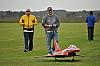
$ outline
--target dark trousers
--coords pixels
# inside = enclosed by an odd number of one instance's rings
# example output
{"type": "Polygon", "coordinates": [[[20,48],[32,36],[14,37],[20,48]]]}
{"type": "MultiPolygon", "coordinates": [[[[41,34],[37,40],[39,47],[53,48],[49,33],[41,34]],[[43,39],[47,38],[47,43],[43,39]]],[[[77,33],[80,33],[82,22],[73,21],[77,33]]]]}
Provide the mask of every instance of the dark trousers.
{"type": "Polygon", "coordinates": [[[32,51],[33,47],[33,38],[34,32],[24,32],[24,36],[25,48],[27,50],[32,51]]]}
{"type": "Polygon", "coordinates": [[[92,27],[88,27],[88,38],[89,42],[91,40],[93,40],[94,34],[94,26],[90,26],[92,27]]]}

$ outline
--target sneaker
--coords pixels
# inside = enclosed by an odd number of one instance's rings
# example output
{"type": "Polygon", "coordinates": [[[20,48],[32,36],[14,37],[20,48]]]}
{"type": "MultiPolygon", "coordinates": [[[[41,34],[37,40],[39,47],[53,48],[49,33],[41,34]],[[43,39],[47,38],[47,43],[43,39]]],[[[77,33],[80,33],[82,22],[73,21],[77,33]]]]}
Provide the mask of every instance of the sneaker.
{"type": "Polygon", "coordinates": [[[54,54],[51,52],[48,53],[49,56],[54,54]]]}
{"type": "Polygon", "coordinates": [[[91,40],[93,41],[95,39],[92,38],[91,40]]]}
{"type": "Polygon", "coordinates": [[[48,53],[48,57],[49,56],[53,54],[48,53]]]}
{"type": "Polygon", "coordinates": [[[27,52],[26,48],[25,50],[24,48],[24,52],[27,52]]]}
{"type": "Polygon", "coordinates": [[[31,52],[33,51],[28,51],[31,52]]]}
{"type": "Polygon", "coordinates": [[[91,41],[89,38],[89,43],[91,41]]]}

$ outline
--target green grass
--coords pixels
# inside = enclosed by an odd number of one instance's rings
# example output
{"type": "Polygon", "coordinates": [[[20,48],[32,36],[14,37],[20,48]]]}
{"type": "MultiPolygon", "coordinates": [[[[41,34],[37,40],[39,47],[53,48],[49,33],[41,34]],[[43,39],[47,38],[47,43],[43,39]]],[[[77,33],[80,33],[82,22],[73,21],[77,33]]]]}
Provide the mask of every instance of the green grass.
{"type": "Polygon", "coordinates": [[[45,34],[43,29],[41,25],[42,24],[38,24],[35,28],[34,43],[34,47],[33,52],[26,52],[28,53],[23,52],[24,46],[23,35],[22,28],[19,24],[15,23],[0,23],[0,66],[100,66],[100,23],[97,23],[95,26],[95,32],[94,41],[90,42],[88,42],[87,37],[87,27],[85,23],[62,23],[59,29],[59,44],[62,49],[66,48],[67,47],[71,44],[74,44],[80,48],[81,50],[78,54],[85,56],[83,57],[76,57],[75,60],[77,61],[73,62],[71,62],[67,61],[71,58],[60,58],[58,62],[54,61],[56,59],[52,58],[35,58],[35,56],[39,56],[46,55],[47,53],[46,43],[45,34]]]}

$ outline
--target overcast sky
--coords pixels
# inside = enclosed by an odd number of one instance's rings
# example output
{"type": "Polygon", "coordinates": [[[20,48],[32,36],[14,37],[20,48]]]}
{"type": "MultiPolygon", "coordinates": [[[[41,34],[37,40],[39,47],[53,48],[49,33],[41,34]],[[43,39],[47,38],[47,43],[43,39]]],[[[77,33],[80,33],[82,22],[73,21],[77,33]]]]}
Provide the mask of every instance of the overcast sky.
{"type": "Polygon", "coordinates": [[[29,8],[33,11],[42,11],[47,10],[45,9],[49,6],[52,6],[54,10],[58,10],[61,9],[69,11],[73,11],[86,10],[100,10],[100,0],[0,0],[0,10],[10,10],[19,11],[23,11],[27,9],[28,8],[29,8]]]}

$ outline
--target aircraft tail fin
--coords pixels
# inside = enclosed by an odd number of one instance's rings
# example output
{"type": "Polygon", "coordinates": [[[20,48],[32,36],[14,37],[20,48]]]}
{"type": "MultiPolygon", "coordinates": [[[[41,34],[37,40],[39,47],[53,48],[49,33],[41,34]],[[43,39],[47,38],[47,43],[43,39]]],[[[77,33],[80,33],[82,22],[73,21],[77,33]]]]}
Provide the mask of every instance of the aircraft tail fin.
{"type": "Polygon", "coordinates": [[[54,40],[54,44],[55,52],[57,52],[61,51],[60,47],[59,46],[55,39],[54,40]]]}

